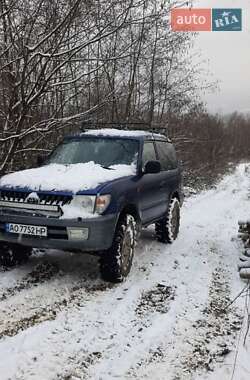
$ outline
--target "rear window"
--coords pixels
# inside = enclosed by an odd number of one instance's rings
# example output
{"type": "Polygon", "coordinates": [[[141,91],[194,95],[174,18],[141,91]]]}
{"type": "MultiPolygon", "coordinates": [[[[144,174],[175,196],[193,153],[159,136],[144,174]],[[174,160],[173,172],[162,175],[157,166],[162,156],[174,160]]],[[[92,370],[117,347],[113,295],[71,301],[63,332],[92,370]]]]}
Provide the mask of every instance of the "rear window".
{"type": "Polygon", "coordinates": [[[177,168],[177,159],[175,150],[172,144],[162,141],[163,142],[157,141],[156,144],[158,154],[160,163],[161,163],[162,170],[172,170],[177,168]]]}

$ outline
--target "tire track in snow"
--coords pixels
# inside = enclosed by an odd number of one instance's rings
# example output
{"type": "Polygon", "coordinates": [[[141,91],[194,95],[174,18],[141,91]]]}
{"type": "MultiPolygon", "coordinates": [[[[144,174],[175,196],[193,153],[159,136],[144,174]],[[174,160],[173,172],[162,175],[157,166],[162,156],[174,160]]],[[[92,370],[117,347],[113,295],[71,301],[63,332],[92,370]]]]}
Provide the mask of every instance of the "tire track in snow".
{"type": "Polygon", "coordinates": [[[18,333],[38,324],[42,323],[46,321],[50,321],[55,320],[58,314],[64,310],[68,310],[77,307],[83,307],[87,302],[91,302],[92,298],[100,292],[105,291],[113,286],[105,283],[98,283],[93,285],[79,284],[73,287],[66,297],[64,297],[60,300],[50,305],[43,307],[39,307],[37,311],[33,313],[28,317],[20,318],[16,320],[0,321],[0,339],[4,337],[12,337],[18,334],[18,333]]]}
{"type": "Polygon", "coordinates": [[[207,304],[205,308],[202,312],[201,318],[196,321],[192,326],[193,330],[192,338],[189,339],[190,351],[183,355],[180,366],[174,377],[175,380],[182,380],[185,373],[185,379],[192,379],[195,372],[199,373],[204,372],[213,371],[215,367],[216,363],[220,363],[224,361],[225,356],[231,352],[236,335],[241,327],[242,319],[235,308],[228,309],[227,305],[231,302],[230,295],[230,289],[227,271],[223,269],[223,266],[219,266],[212,274],[211,283],[209,289],[209,294],[207,304]]]}
{"type": "MultiPolygon", "coordinates": [[[[83,257],[72,256],[70,266],[68,263],[71,255],[60,257],[60,253],[55,257],[47,253],[44,257],[40,257],[38,261],[35,256],[31,261],[35,264],[30,272],[27,273],[27,268],[30,268],[30,263],[23,267],[23,271],[24,275],[22,279],[17,280],[13,286],[4,288],[0,298],[0,338],[7,337],[11,337],[33,326],[38,325],[46,321],[51,321],[55,319],[60,312],[82,305],[90,299],[92,295],[107,290],[113,286],[103,282],[99,279],[98,270],[98,266],[89,268],[93,261],[93,257],[81,256],[83,257]]],[[[7,273],[11,276],[12,270],[7,273]]]]}
{"type": "MultiPolygon", "coordinates": [[[[230,283],[232,276],[232,266],[225,261],[227,252],[223,252],[222,241],[211,235],[210,241],[207,236],[207,251],[209,254],[203,264],[210,263],[209,268],[215,268],[208,276],[209,282],[207,285],[209,290],[207,299],[204,291],[204,304],[197,304],[195,300],[195,294],[189,298],[190,304],[193,308],[197,308],[198,314],[196,318],[190,313],[190,309],[185,309],[186,305],[183,303],[184,311],[177,313],[177,322],[175,327],[172,332],[172,344],[168,342],[166,335],[150,350],[148,354],[131,369],[129,379],[150,379],[165,380],[165,370],[162,368],[168,369],[168,380],[191,380],[203,372],[211,371],[216,367],[216,363],[222,363],[226,355],[232,350],[236,335],[241,327],[242,318],[240,310],[234,308],[224,311],[230,300],[231,293],[230,283]]],[[[237,247],[232,243],[229,254],[237,252],[237,247]]],[[[204,251],[205,243],[205,238],[202,243],[202,248],[204,251]]],[[[203,289],[206,290],[206,282],[204,282],[203,289]]],[[[237,256],[235,254],[235,264],[237,256]]],[[[178,298],[178,288],[177,290],[177,300],[178,298]]]]}
{"type": "Polygon", "coordinates": [[[22,291],[29,289],[53,278],[59,271],[59,267],[55,263],[51,263],[46,260],[38,265],[21,280],[17,281],[16,286],[9,287],[4,290],[0,296],[0,302],[4,301],[8,298],[13,296],[22,291]]]}
{"type": "MultiPolygon", "coordinates": [[[[138,347],[147,334],[151,336],[151,331],[158,322],[162,315],[168,313],[174,300],[175,289],[161,283],[153,285],[148,291],[140,291],[134,299],[129,311],[127,309],[129,324],[126,326],[122,324],[120,332],[116,329],[111,339],[112,343],[108,341],[99,354],[98,359],[93,363],[86,362],[81,357],[80,365],[78,355],[73,359],[71,356],[72,366],[70,370],[66,365],[66,368],[63,372],[60,372],[54,380],[58,378],[65,380],[76,380],[100,378],[103,376],[97,374],[95,366],[98,365],[102,366],[101,360],[106,361],[107,357],[111,358],[115,349],[116,353],[116,356],[122,359],[120,355],[121,353],[120,348],[117,343],[123,341],[122,347],[124,352],[129,352],[132,347],[138,347]],[[94,370],[93,374],[90,374],[91,368],[94,370]]],[[[105,334],[101,329],[98,332],[101,337],[103,334],[103,339],[106,340],[105,334]]],[[[104,322],[100,319],[99,324],[105,328],[104,322]]],[[[160,351],[152,353],[154,356],[158,356],[160,351]]],[[[122,297],[118,297],[117,300],[122,301],[122,297]]],[[[125,294],[128,289],[124,288],[123,290],[125,294]]],[[[130,376],[130,371],[128,371],[126,376],[130,376]]],[[[114,376],[120,378],[118,374],[114,376]]],[[[113,361],[117,361],[115,357],[113,361]]]]}
{"type": "MultiPolygon", "coordinates": [[[[0,304],[2,304],[0,308],[0,339],[4,337],[12,337],[29,328],[47,321],[55,320],[60,312],[70,310],[71,308],[83,306],[86,302],[90,302],[92,297],[100,292],[104,292],[116,286],[102,281],[99,278],[98,266],[91,268],[91,272],[89,278],[85,275],[85,279],[82,281],[78,278],[76,282],[72,282],[69,287],[65,288],[63,282],[67,273],[61,270],[62,265],[59,261],[51,260],[47,253],[44,260],[40,260],[38,264],[27,274],[12,287],[6,288],[0,296],[0,304]],[[49,284],[50,292],[55,291],[57,301],[42,305],[41,298],[44,299],[44,294],[40,291],[43,285],[45,289],[49,284]],[[20,298],[22,311],[15,305],[16,298],[20,298]],[[34,296],[30,294],[32,290],[38,292],[34,296]],[[31,303],[31,298],[35,300],[35,304],[31,303]]],[[[88,264],[88,260],[92,261],[93,257],[83,257],[83,261],[88,264]]],[[[140,268],[143,274],[145,268],[140,268]]],[[[79,262],[77,259],[75,265],[79,262]]],[[[9,271],[10,276],[12,271],[9,271]]]]}

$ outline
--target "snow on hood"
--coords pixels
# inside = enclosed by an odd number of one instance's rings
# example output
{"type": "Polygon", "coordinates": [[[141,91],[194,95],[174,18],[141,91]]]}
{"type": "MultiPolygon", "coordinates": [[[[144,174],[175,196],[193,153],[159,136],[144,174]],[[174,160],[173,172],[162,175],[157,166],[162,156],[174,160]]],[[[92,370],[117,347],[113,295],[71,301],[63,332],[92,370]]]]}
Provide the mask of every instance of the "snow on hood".
{"type": "Polygon", "coordinates": [[[99,165],[92,162],[83,163],[67,165],[51,164],[38,168],[25,170],[6,175],[0,179],[0,187],[15,188],[28,188],[34,191],[69,191],[75,193],[86,190],[94,189],[101,184],[119,178],[127,176],[135,175],[136,170],[134,165],[115,165],[111,166],[112,170],[106,169],[99,165]]]}

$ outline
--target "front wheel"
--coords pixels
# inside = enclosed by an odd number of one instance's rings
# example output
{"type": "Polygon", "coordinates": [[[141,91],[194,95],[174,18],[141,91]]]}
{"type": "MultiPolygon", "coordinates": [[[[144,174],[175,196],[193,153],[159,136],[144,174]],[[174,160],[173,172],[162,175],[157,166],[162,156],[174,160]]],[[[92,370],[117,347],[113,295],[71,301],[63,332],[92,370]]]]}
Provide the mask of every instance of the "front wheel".
{"type": "Polygon", "coordinates": [[[180,222],[180,204],[177,198],[172,198],[169,204],[169,206],[165,217],[159,221],[155,223],[155,228],[157,240],[163,243],[166,243],[171,244],[177,237],[179,232],[180,222]]]}
{"type": "Polygon", "coordinates": [[[19,264],[26,263],[32,253],[32,248],[16,244],[7,243],[5,242],[1,242],[0,245],[0,265],[4,266],[5,267],[12,267],[19,264]]]}
{"type": "Polygon", "coordinates": [[[136,239],[136,221],[132,215],[128,214],[120,218],[117,225],[113,242],[111,248],[104,252],[102,254],[100,261],[100,269],[102,278],[106,281],[112,282],[116,283],[121,282],[126,278],[130,271],[132,264],[134,254],[136,239]]]}

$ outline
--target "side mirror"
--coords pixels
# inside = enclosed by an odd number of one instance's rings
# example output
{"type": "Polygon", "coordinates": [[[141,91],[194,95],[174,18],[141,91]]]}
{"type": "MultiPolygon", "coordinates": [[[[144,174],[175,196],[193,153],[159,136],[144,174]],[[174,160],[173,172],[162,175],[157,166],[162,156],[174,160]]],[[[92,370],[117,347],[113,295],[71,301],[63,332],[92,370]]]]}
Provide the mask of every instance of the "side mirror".
{"type": "Polygon", "coordinates": [[[148,161],[145,166],[144,173],[147,174],[156,174],[160,172],[161,170],[161,165],[159,161],[148,161]]]}
{"type": "Polygon", "coordinates": [[[38,167],[43,165],[46,159],[46,157],[41,155],[38,155],[37,158],[37,165],[38,167]]]}

